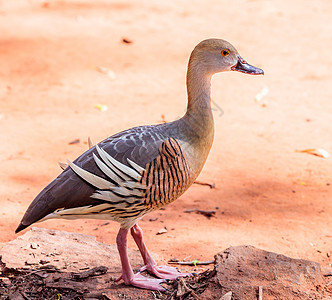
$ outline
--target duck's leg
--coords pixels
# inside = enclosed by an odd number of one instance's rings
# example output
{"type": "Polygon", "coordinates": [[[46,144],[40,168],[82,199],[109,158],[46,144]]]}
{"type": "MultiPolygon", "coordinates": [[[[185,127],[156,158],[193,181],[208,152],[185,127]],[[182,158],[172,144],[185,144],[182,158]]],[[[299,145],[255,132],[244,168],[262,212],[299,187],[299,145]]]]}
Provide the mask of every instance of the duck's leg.
{"type": "Polygon", "coordinates": [[[173,280],[179,277],[190,276],[190,273],[180,273],[175,267],[165,266],[158,266],[153,258],[150,254],[143,240],[143,232],[141,228],[136,223],[131,229],[131,233],[139,249],[143,259],[145,265],[140,269],[141,272],[145,270],[152,274],[153,274],[159,278],[168,279],[173,280]]]}
{"type": "Polygon", "coordinates": [[[123,279],[125,284],[134,286],[146,289],[155,290],[159,290],[161,291],[166,290],[159,284],[164,281],[164,280],[145,277],[139,273],[134,274],[130,264],[127,252],[127,238],[128,230],[120,228],[116,240],[117,246],[119,253],[121,261],[122,267],[122,274],[116,281],[123,279]]]}

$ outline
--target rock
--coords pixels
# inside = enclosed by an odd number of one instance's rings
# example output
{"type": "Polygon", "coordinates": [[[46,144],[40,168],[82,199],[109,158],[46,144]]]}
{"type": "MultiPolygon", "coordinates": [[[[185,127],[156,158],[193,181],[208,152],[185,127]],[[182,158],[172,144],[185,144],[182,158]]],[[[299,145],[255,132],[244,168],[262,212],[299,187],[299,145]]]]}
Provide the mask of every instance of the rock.
{"type": "Polygon", "coordinates": [[[31,243],[30,247],[32,248],[30,249],[36,249],[40,246],[36,243],[31,243]]]}
{"type": "Polygon", "coordinates": [[[7,284],[7,286],[11,284],[11,282],[9,278],[4,277],[0,277],[0,282],[3,282],[6,286],[7,284]]]}
{"type": "MultiPolygon", "coordinates": [[[[120,260],[116,245],[108,245],[98,242],[95,237],[87,235],[62,231],[42,229],[34,227],[23,235],[4,245],[0,251],[0,256],[2,256],[2,261],[9,268],[22,268],[28,265],[35,266],[49,264],[54,266],[63,271],[75,272],[79,272],[83,270],[99,266],[106,266],[118,276],[121,272],[120,260]]],[[[139,251],[128,249],[129,257],[133,267],[137,268],[142,265],[142,260],[139,251]]]]}
{"type": "Polygon", "coordinates": [[[271,299],[323,299],[323,295],[328,294],[325,288],[325,281],[318,263],[300,259],[295,259],[279,254],[266,251],[250,246],[239,246],[237,247],[231,247],[221,252],[215,256],[215,275],[211,280],[209,286],[202,295],[202,299],[209,299],[214,294],[217,300],[227,292],[232,292],[232,300],[261,299],[267,300],[271,299]],[[259,286],[261,291],[259,294],[259,286]]]}
{"type": "Polygon", "coordinates": [[[232,291],[228,292],[219,299],[220,300],[231,300],[232,298],[232,292],[230,292],[232,291]]]}

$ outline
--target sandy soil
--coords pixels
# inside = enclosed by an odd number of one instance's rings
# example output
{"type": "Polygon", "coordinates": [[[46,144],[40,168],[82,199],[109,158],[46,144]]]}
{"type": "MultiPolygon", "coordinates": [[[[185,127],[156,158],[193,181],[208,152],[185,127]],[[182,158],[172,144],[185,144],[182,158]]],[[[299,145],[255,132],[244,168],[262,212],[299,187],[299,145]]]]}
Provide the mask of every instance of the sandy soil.
{"type": "MultiPolygon", "coordinates": [[[[149,248],[166,260],[170,258],[210,260],[214,254],[232,245],[248,244],[294,257],[315,260],[326,266],[332,262],[332,158],[325,159],[294,151],[309,148],[323,148],[332,154],[331,48],[332,16],[332,2],[328,0],[314,1],[265,1],[261,0],[221,1],[92,1],[51,1],[22,0],[0,2],[0,137],[0,208],[0,242],[6,242],[16,237],[14,231],[29,204],[41,189],[61,171],[57,162],[73,159],[87,149],[87,136],[95,143],[116,132],[137,125],[158,123],[164,118],[169,121],[183,115],[186,105],[185,75],[187,60],[192,49],[200,40],[210,37],[224,38],[232,42],[247,61],[264,69],[266,76],[258,77],[235,73],[220,74],[213,77],[213,95],[216,131],[214,146],[199,180],[216,184],[216,189],[195,185],[179,199],[165,209],[146,216],[141,222],[149,248]],[[216,210],[216,216],[210,219],[198,214],[183,211],[192,208],[216,210]],[[255,97],[266,86],[270,92],[260,101],[255,101],[255,97]],[[168,227],[168,233],[156,236],[156,232],[164,226],[168,227]],[[109,76],[96,69],[102,66],[113,72],[109,76]],[[96,104],[107,105],[108,110],[102,111],[95,108],[96,104]],[[129,39],[133,43],[123,43],[122,38],[129,39]],[[80,143],[68,144],[78,138],[80,143]]],[[[101,227],[106,221],[67,221],[57,220],[38,224],[43,227],[96,235],[98,241],[113,244],[119,226],[115,222],[101,227]]],[[[131,239],[128,246],[135,247],[131,239]]]]}

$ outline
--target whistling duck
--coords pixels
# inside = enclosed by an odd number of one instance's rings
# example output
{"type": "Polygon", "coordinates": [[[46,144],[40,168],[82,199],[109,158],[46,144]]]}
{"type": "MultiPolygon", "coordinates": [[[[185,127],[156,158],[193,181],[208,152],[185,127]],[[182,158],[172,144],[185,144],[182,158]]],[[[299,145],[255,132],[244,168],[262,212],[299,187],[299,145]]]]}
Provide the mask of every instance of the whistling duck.
{"type": "Polygon", "coordinates": [[[191,186],[203,168],[213,141],[214,131],[213,115],[211,109],[210,82],[213,74],[225,71],[238,71],[252,75],[263,74],[263,70],[248,64],[228,41],[218,39],[208,39],[199,43],[192,52],[188,63],[187,80],[188,106],[184,116],[173,122],[132,128],[113,135],[91,148],[69,164],[61,174],[43,189],[30,205],[16,231],[20,231],[34,223],[54,218],[76,219],[81,218],[110,219],[120,223],[120,228],[116,240],[122,266],[122,275],[118,278],[129,284],[146,289],[159,290],[165,289],[159,284],[166,279],[174,279],[188,274],[179,273],[176,268],[165,266],[158,266],[145,246],[141,229],[137,223],[143,216],[174,201],[191,186]],[[129,230],[141,253],[145,266],[139,271],[146,270],[160,279],[146,277],[138,273],[134,275],[127,254],[127,236],[129,230]]]}

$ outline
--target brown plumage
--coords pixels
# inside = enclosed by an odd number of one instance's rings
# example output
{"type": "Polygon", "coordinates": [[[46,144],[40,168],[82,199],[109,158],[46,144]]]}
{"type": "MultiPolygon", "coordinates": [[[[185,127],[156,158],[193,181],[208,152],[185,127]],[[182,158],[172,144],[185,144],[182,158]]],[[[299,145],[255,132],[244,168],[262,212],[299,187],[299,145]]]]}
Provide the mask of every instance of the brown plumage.
{"type": "Polygon", "coordinates": [[[122,274],[119,279],[123,279],[125,283],[144,288],[162,290],[161,280],[148,278],[133,273],[129,263],[126,251],[126,240],[128,231],[130,231],[142,255],[145,264],[143,268],[160,278],[173,279],[183,275],[173,268],[157,265],[149,253],[142,239],[142,232],[137,223],[145,214],[172,202],[191,186],[203,167],[213,142],[214,129],[210,95],[210,80],[214,73],[233,70],[251,74],[263,74],[263,71],[248,64],[241,58],[235,48],[225,40],[209,39],[198,44],[193,51],[189,60],[187,76],[188,105],[186,114],[180,119],[170,123],[132,128],[111,136],[85,152],[73,162],[53,181],[43,189],[30,205],[16,231],[16,233],[36,222],[54,218],[76,219],[81,218],[94,218],[109,219],[119,222],[121,226],[117,239],[117,243],[122,265],[122,274]]]}

